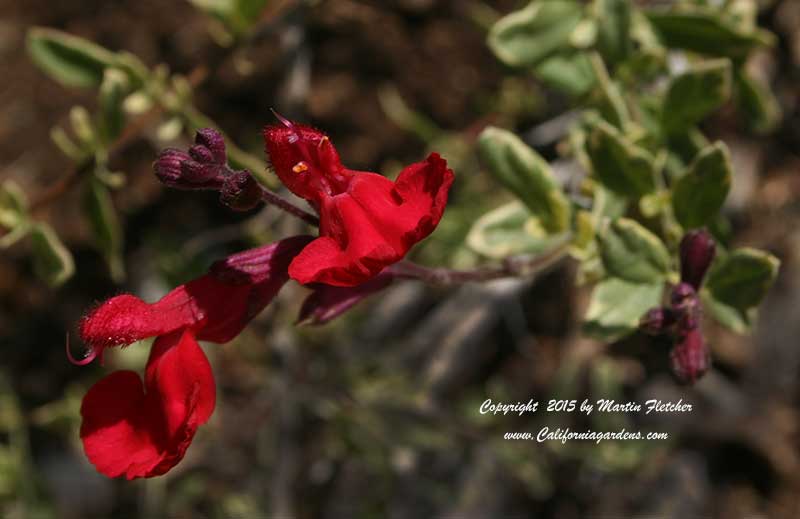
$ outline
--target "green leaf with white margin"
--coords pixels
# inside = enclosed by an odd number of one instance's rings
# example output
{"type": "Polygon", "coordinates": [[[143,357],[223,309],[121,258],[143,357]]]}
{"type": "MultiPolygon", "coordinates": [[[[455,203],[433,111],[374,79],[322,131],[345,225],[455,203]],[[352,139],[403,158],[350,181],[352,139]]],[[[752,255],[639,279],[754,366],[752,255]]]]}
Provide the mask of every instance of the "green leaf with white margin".
{"type": "Polygon", "coordinates": [[[628,282],[614,277],[609,277],[596,285],[593,291],[583,327],[586,334],[606,341],[615,341],[635,331],[643,314],[651,308],[658,306],[661,302],[663,287],[662,282],[644,284],[628,282]]]}
{"type": "Polygon", "coordinates": [[[709,274],[706,286],[701,293],[705,307],[718,322],[735,332],[740,333],[748,332],[756,318],[757,307],[773,283],[779,268],[779,260],[766,252],[748,248],[736,250],[715,262],[709,274]]]}
{"type": "Polygon", "coordinates": [[[619,87],[617,83],[611,80],[604,62],[598,53],[592,53],[590,60],[594,75],[597,79],[598,89],[597,98],[597,109],[605,120],[609,122],[617,128],[623,131],[630,119],[630,114],[619,87]]]}
{"type": "Polygon", "coordinates": [[[781,116],[781,106],[769,86],[750,76],[744,70],[736,70],[734,75],[736,88],[735,98],[739,109],[746,117],[747,122],[751,129],[757,133],[763,134],[772,131],[779,124],[781,116]]]}
{"type": "Polygon", "coordinates": [[[44,71],[54,79],[66,86],[79,87],[94,87],[99,86],[103,78],[104,69],[115,65],[116,57],[114,53],[88,40],[53,29],[40,27],[34,27],[27,32],[27,50],[33,61],[44,71]]]}
{"type": "Polygon", "coordinates": [[[583,17],[584,7],[574,0],[534,0],[525,8],[511,13],[499,20],[491,29],[488,36],[488,45],[498,58],[506,64],[515,67],[534,67],[547,58],[568,47],[571,35],[583,17]]]}
{"type": "Polygon", "coordinates": [[[27,198],[24,192],[16,183],[11,180],[6,180],[0,187],[0,227],[10,231],[0,237],[0,249],[4,249],[9,247],[27,235],[30,230],[30,223],[28,213],[28,203],[27,198]]]}
{"type": "Polygon", "coordinates": [[[670,256],[663,242],[654,234],[635,221],[627,218],[619,218],[611,223],[606,230],[599,235],[600,254],[605,268],[608,273],[623,280],[638,283],[647,283],[664,282],[670,271],[670,256]]]}
{"type": "Polygon", "coordinates": [[[586,150],[591,162],[593,172],[598,181],[616,193],[630,197],[638,197],[655,190],[655,164],[654,159],[650,153],[626,139],[618,130],[605,121],[598,119],[593,122],[586,140],[586,150]]]}
{"type": "Polygon", "coordinates": [[[540,62],[536,67],[533,72],[537,79],[549,86],[567,94],[577,97],[585,94],[595,85],[595,76],[590,62],[585,52],[574,51],[556,54],[540,62]]]}
{"type": "Polygon", "coordinates": [[[679,223],[686,229],[692,229],[705,225],[714,218],[722,207],[730,189],[732,173],[729,153],[726,145],[719,141],[700,152],[689,166],[686,171],[675,183],[673,187],[672,202],[674,213],[679,223]]]}
{"type": "Polygon", "coordinates": [[[664,131],[669,134],[685,131],[719,108],[731,98],[731,64],[730,60],[723,58],[702,62],[684,73],[672,79],[666,94],[662,115],[662,122],[664,131]]]}
{"type": "Polygon", "coordinates": [[[72,255],[60,240],[50,226],[44,223],[36,223],[30,233],[35,271],[38,276],[52,286],[59,286],[73,275],[75,267],[72,255]]]}
{"type": "Polygon", "coordinates": [[[733,251],[724,257],[715,262],[708,276],[706,287],[712,296],[718,301],[733,308],[744,310],[758,306],[772,285],[777,275],[780,263],[777,258],[766,252],[750,248],[741,248],[733,251]]]}
{"type": "Polygon", "coordinates": [[[631,49],[631,9],[630,0],[594,0],[594,15],[598,24],[597,48],[606,60],[611,63],[618,63],[627,58],[631,49]]]}
{"type": "Polygon", "coordinates": [[[502,259],[512,255],[537,253],[549,250],[562,239],[562,235],[549,235],[540,223],[520,201],[514,200],[483,215],[474,224],[467,237],[466,242],[469,247],[476,252],[490,258],[497,259],[502,259]]]}
{"type": "Polygon", "coordinates": [[[0,226],[9,229],[15,228],[27,219],[28,207],[27,197],[22,189],[13,180],[5,180],[0,187],[0,226]]]}
{"type": "Polygon", "coordinates": [[[101,118],[100,125],[106,143],[110,143],[119,136],[124,126],[125,120],[125,116],[123,108],[123,103],[127,95],[130,84],[127,74],[122,71],[117,69],[110,68],[105,71],[103,81],[100,87],[98,98],[101,118]]]}
{"type": "Polygon", "coordinates": [[[753,28],[749,30],[738,26],[733,20],[728,20],[719,10],[709,7],[695,6],[669,10],[651,10],[646,12],[648,18],[659,34],[661,39],[668,47],[685,49],[703,54],[728,57],[741,61],[752,51],[759,47],[773,45],[775,41],[774,35],[767,31],[753,28]]]}
{"type": "Polygon", "coordinates": [[[84,204],[84,211],[91,224],[95,243],[102,253],[108,265],[112,278],[117,282],[123,281],[125,275],[124,264],[122,258],[123,232],[107,186],[98,178],[93,178],[85,183],[84,204]]]}
{"type": "Polygon", "coordinates": [[[743,334],[748,332],[755,320],[756,314],[755,309],[741,310],[723,303],[717,300],[706,290],[701,290],[701,296],[704,310],[722,325],[736,333],[743,334]]]}
{"type": "Polygon", "coordinates": [[[493,176],[522,201],[534,216],[538,218],[547,233],[557,233],[566,230],[569,226],[571,208],[569,202],[555,179],[547,162],[515,135],[508,131],[494,127],[488,127],[478,137],[478,154],[493,176]]]}

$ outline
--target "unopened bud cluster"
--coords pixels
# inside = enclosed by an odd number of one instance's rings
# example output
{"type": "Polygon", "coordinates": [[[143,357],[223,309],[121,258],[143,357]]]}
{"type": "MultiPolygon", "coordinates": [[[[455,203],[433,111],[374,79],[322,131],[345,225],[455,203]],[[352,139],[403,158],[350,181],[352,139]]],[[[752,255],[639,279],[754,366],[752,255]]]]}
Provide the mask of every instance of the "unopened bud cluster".
{"type": "Polygon", "coordinates": [[[670,358],[672,371],[682,382],[693,383],[701,377],[710,367],[710,354],[700,328],[701,313],[702,309],[698,293],[715,254],[715,242],[707,230],[696,230],[685,234],[680,245],[681,282],[673,287],[667,305],[650,309],[640,320],[640,329],[645,333],[656,336],[669,336],[673,343],[670,358]]]}
{"type": "Polygon", "coordinates": [[[197,131],[194,144],[186,152],[175,148],[168,148],[162,151],[153,166],[156,175],[161,182],[170,187],[181,189],[203,189],[220,191],[220,202],[233,209],[239,211],[244,211],[254,208],[261,201],[261,188],[250,172],[243,170],[233,170],[228,166],[225,143],[221,134],[209,127],[197,131]]]}

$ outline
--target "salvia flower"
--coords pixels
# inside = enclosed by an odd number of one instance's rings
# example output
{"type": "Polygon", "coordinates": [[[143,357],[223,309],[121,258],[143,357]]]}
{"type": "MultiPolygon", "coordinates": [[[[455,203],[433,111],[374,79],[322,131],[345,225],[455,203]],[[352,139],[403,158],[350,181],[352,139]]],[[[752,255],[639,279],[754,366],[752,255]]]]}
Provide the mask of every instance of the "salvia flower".
{"type": "Polygon", "coordinates": [[[405,167],[394,182],[376,173],[351,170],[342,165],[336,150],[328,137],[317,130],[280,118],[282,124],[265,128],[264,133],[267,155],[276,174],[290,191],[308,201],[320,215],[320,235],[293,260],[289,268],[290,276],[302,284],[317,283],[339,286],[355,286],[375,276],[385,268],[403,258],[413,245],[429,235],[438,224],[442,216],[454,175],[440,155],[433,153],[424,161],[405,167]]]}
{"type": "Polygon", "coordinates": [[[128,479],[161,475],[181,460],[198,427],[208,420],[215,406],[215,384],[209,363],[196,341],[203,340],[223,344],[238,335],[247,323],[269,303],[288,279],[287,267],[290,261],[311,240],[308,236],[297,236],[232,256],[214,265],[208,274],[176,288],[155,303],[148,304],[134,296],[125,294],[114,297],[101,304],[81,322],[80,335],[90,348],[90,359],[100,355],[109,347],[128,344],[149,337],[156,337],[147,364],[144,381],[133,371],[117,371],[96,383],[84,397],[81,408],[82,422],[80,434],[87,456],[100,472],[110,477],[124,476],[128,479]]]}

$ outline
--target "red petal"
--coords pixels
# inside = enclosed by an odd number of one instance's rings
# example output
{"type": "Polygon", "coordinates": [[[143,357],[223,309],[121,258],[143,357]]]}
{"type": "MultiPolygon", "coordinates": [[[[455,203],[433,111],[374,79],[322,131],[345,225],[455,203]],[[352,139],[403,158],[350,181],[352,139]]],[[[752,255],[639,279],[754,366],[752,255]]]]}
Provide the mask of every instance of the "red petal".
{"type": "Polygon", "coordinates": [[[322,207],[322,216],[321,237],[310,243],[301,253],[297,255],[289,266],[289,276],[303,284],[315,282],[338,286],[353,286],[364,282],[380,272],[385,266],[395,262],[402,257],[372,223],[370,214],[349,195],[342,195],[327,199],[322,207]]]}
{"type": "Polygon", "coordinates": [[[207,421],[215,406],[215,386],[209,363],[190,331],[182,331],[159,337],[153,346],[146,371],[145,388],[136,372],[120,371],[111,374],[94,385],[84,398],[81,408],[83,420],[80,433],[87,456],[100,472],[110,477],[125,475],[127,479],[150,477],[163,474],[180,461],[192,440],[198,426],[207,421]]]}
{"type": "Polygon", "coordinates": [[[416,220],[416,225],[408,229],[404,239],[409,243],[413,244],[428,236],[436,227],[440,221],[447,203],[449,190],[454,180],[454,172],[448,168],[445,160],[436,153],[432,153],[425,161],[413,164],[405,168],[398,177],[395,183],[395,191],[403,201],[401,206],[409,220],[416,220]]]}
{"type": "Polygon", "coordinates": [[[82,320],[80,332],[82,339],[87,343],[95,347],[108,347],[118,345],[126,345],[141,339],[164,334],[180,329],[197,325],[204,317],[204,311],[197,304],[186,288],[194,283],[193,292],[208,284],[200,278],[189,284],[177,287],[155,303],[149,304],[130,294],[125,294],[111,298],[103,303],[82,320]]]}
{"type": "Polygon", "coordinates": [[[353,286],[368,280],[389,265],[401,259],[415,243],[429,235],[440,222],[447,200],[448,192],[455,176],[438,154],[432,154],[427,160],[407,167],[403,170],[395,183],[377,174],[364,172],[354,172],[347,193],[322,200],[320,207],[321,221],[320,238],[309,245],[298,255],[289,267],[290,276],[302,284],[317,282],[338,286],[353,286]]]}

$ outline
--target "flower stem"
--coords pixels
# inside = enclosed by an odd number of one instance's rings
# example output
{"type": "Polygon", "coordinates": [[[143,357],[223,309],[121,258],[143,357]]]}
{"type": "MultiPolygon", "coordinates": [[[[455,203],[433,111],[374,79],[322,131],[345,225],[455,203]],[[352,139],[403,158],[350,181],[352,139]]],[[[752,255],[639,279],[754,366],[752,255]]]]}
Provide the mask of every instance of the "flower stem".
{"type": "Polygon", "coordinates": [[[265,203],[273,205],[287,213],[300,219],[313,226],[319,226],[319,218],[316,216],[295,205],[289,201],[283,198],[276,193],[261,185],[261,198],[265,203]]]}
{"type": "Polygon", "coordinates": [[[503,259],[500,265],[489,267],[481,267],[470,270],[459,270],[444,268],[434,268],[423,266],[407,260],[401,261],[390,267],[396,277],[410,279],[417,279],[428,283],[442,285],[451,285],[469,282],[480,282],[509,277],[524,277],[539,273],[554,265],[567,256],[570,241],[568,237],[563,242],[542,255],[532,256],[511,256],[503,259]]]}

